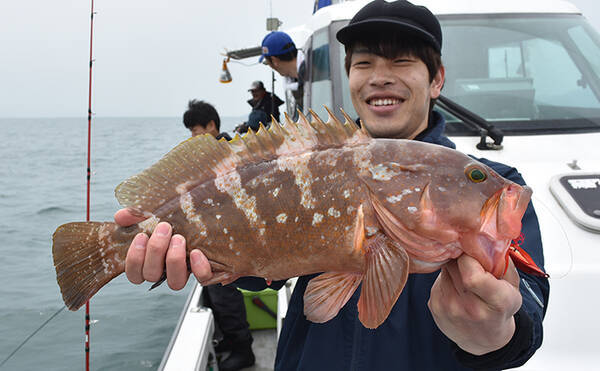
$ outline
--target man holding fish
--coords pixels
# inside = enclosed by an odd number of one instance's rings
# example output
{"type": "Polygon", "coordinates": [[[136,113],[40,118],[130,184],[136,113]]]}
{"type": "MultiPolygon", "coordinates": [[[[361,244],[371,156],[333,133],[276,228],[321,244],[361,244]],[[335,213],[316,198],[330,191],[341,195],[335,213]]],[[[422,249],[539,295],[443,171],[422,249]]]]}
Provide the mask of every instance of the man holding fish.
{"type": "MultiPolygon", "coordinates": [[[[483,239],[469,242],[480,247],[476,252],[449,255],[439,270],[432,271],[417,253],[407,248],[411,269],[402,292],[383,323],[367,328],[358,319],[360,286],[332,319],[316,323],[307,319],[304,294],[315,274],[299,277],[286,317],[278,346],[275,369],[280,370],[299,369],[424,370],[500,369],[516,367],[526,362],[541,344],[543,319],[549,291],[548,279],[517,270],[511,260],[486,255],[496,242],[483,239]]],[[[374,138],[410,139],[454,148],[454,144],[443,135],[445,123],[443,117],[431,109],[444,84],[445,69],[441,62],[442,33],[439,22],[428,9],[403,1],[388,2],[376,0],[362,8],[346,27],[337,32],[337,38],[346,48],[346,67],[352,101],[364,128],[374,138]]],[[[145,233],[136,235],[127,254],[126,272],[130,281],[138,284],[144,281],[157,282],[166,270],[168,286],[175,290],[183,289],[189,276],[186,260],[186,239],[173,233],[171,225],[161,221],[149,238],[145,233]]],[[[543,266],[543,256],[538,221],[530,204],[523,215],[521,247],[529,253],[538,266],[543,266]]],[[[191,271],[200,283],[211,282],[213,275],[208,258],[197,248],[189,253],[191,271]]],[[[524,181],[515,169],[502,164],[480,160],[503,177],[524,186],[524,181]]],[[[124,208],[114,215],[118,225],[127,226],[145,219],[124,208]]],[[[264,279],[245,277],[235,281],[241,287],[258,290],[267,286],[264,279]]],[[[469,174],[474,182],[481,180],[482,175],[475,171],[469,174]]],[[[279,289],[285,281],[273,281],[271,287],[279,289]]],[[[430,220],[436,220],[434,201],[430,220]]],[[[517,191],[509,186],[506,197],[517,191]]],[[[502,225],[498,220],[498,229],[516,227],[502,225]]],[[[428,192],[444,192],[441,186],[428,192]]],[[[396,195],[396,201],[411,191],[396,195]]],[[[437,227],[436,233],[444,233],[437,227]]]]}

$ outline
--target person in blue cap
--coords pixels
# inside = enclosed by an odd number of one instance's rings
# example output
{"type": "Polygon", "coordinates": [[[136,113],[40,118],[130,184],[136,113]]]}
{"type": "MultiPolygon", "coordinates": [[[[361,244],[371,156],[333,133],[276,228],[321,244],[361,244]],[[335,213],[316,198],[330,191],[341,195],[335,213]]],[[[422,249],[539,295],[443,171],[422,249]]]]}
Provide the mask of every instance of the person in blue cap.
{"type": "Polygon", "coordinates": [[[304,61],[304,56],[302,52],[296,48],[295,44],[291,38],[287,33],[280,31],[273,31],[264,37],[261,44],[262,49],[262,53],[258,61],[262,63],[264,62],[274,70],[283,76],[291,80],[295,80],[302,84],[301,67],[304,61]]]}
{"type": "MultiPolygon", "coordinates": [[[[359,322],[357,304],[361,289],[357,289],[335,317],[324,323],[311,323],[304,315],[304,293],[313,275],[299,277],[291,298],[278,342],[275,370],[496,370],[517,367],[525,363],[541,345],[543,329],[542,323],[548,302],[549,290],[548,280],[516,269],[511,261],[503,278],[497,279],[483,268],[479,262],[464,253],[457,259],[450,261],[437,272],[410,275],[402,293],[385,321],[375,329],[367,329],[359,322]]],[[[416,140],[454,148],[454,144],[443,135],[445,124],[443,116],[432,109],[443,88],[445,72],[441,59],[442,33],[439,21],[427,8],[402,0],[391,2],[376,0],[364,6],[335,36],[345,46],[346,56],[345,62],[352,102],[366,130],[374,137],[416,140]]],[[[157,279],[166,267],[169,273],[167,280],[171,288],[183,288],[189,275],[186,266],[185,253],[168,250],[169,241],[176,237],[152,234],[149,239],[146,235],[136,236],[132,245],[152,241],[167,258],[166,262],[158,253],[142,255],[143,250],[128,250],[141,256],[127,256],[127,267],[140,279],[157,279]],[[145,277],[142,267],[153,272],[153,276],[145,277]],[[141,265],[142,259],[155,262],[150,265],[141,265]]],[[[518,242],[540,268],[544,261],[539,225],[533,207],[530,203],[522,220],[522,237],[518,242]]],[[[206,258],[198,249],[190,253],[190,269],[199,282],[206,282],[214,275],[206,258]]],[[[524,180],[514,167],[479,158],[503,177],[524,185],[524,180]]],[[[235,281],[238,286],[254,290],[266,288],[264,279],[245,277],[235,281]]],[[[141,221],[124,208],[115,214],[115,220],[122,226],[141,221]]],[[[283,287],[284,281],[271,282],[272,289],[283,287]]]]}
{"type": "MultiPolygon", "coordinates": [[[[287,33],[280,31],[272,31],[263,38],[261,45],[262,49],[262,53],[258,61],[266,64],[285,78],[285,88],[291,91],[298,109],[302,110],[304,92],[303,87],[306,69],[302,50],[298,49],[292,39],[287,33]]],[[[293,117],[296,117],[295,112],[293,117]]]]}

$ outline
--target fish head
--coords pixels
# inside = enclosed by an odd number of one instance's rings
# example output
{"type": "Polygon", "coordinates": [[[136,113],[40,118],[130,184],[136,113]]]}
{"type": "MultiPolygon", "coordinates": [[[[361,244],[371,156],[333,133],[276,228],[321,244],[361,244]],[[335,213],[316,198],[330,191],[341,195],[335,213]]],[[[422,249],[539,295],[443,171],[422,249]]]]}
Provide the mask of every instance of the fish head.
{"type": "Polygon", "coordinates": [[[511,241],[519,236],[522,217],[531,198],[531,189],[517,184],[502,177],[489,167],[460,152],[440,146],[412,141],[403,144],[404,150],[385,152],[394,154],[392,159],[375,161],[375,167],[390,169],[389,173],[394,175],[376,182],[371,179],[370,189],[376,214],[386,233],[396,241],[408,247],[408,252],[422,260],[441,261],[456,257],[463,252],[477,259],[487,271],[499,277],[504,271],[506,253],[511,241]]]}

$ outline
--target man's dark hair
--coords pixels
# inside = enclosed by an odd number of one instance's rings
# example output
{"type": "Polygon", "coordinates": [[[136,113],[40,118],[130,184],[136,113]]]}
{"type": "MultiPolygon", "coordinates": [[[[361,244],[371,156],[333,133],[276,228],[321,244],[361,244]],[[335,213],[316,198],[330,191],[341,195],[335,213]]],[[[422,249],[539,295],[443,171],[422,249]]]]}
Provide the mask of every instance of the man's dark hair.
{"type": "MultiPolygon", "coordinates": [[[[345,67],[347,74],[349,74],[351,63],[352,55],[356,47],[364,48],[370,53],[389,59],[393,59],[402,55],[406,55],[418,58],[426,65],[429,73],[429,82],[432,82],[442,65],[441,54],[427,43],[417,38],[409,37],[393,32],[384,38],[382,38],[381,34],[367,33],[350,44],[345,47],[346,54],[345,59],[345,67]]],[[[434,105],[436,99],[432,99],[430,103],[430,112],[434,105]]]]}
{"type": "Polygon", "coordinates": [[[393,59],[401,55],[409,55],[421,59],[427,67],[429,74],[429,81],[432,81],[442,65],[441,56],[432,46],[416,38],[407,38],[400,34],[394,33],[384,38],[379,34],[368,33],[359,39],[355,40],[351,45],[346,46],[345,67],[347,74],[349,73],[352,55],[355,47],[359,46],[366,49],[370,53],[390,59],[393,59]]]}
{"type": "MultiPolygon", "coordinates": [[[[294,49],[286,53],[279,55],[273,55],[276,57],[285,62],[290,61],[297,57],[297,49],[295,48],[293,43],[289,43],[284,45],[283,50],[293,47],[294,47],[294,49]]],[[[266,58],[269,63],[271,63],[271,57],[273,56],[265,56],[265,60],[266,58]]]]}
{"type": "Polygon", "coordinates": [[[218,114],[215,108],[210,104],[206,102],[201,100],[197,100],[193,99],[188,102],[188,110],[184,113],[183,118],[183,122],[186,128],[191,129],[196,125],[200,125],[205,128],[211,120],[214,121],[217,131],[220,131],[220,119],[218,114]]]}

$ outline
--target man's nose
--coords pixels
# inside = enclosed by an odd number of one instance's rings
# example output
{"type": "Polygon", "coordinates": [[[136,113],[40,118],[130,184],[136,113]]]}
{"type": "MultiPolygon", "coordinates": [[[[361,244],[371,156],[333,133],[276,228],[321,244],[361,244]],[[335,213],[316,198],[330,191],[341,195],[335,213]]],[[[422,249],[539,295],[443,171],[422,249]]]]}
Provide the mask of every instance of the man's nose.
{"type": "Polygon", "coordinates": [[[376,86],[382,86],[386,85],[395,84],[396,78],[391,68],[385,62],[380,62],[375,64],[374,68],[370,77],[369,84],[376,86]]]}

